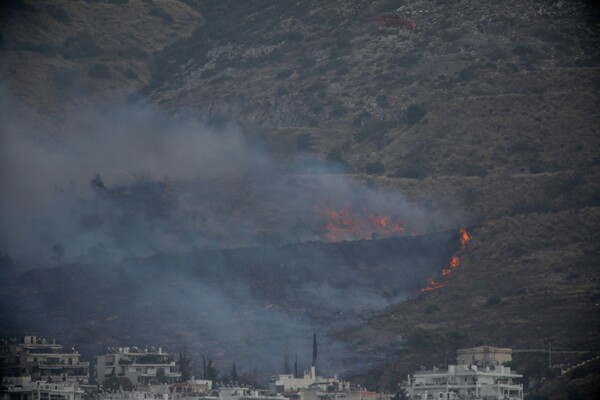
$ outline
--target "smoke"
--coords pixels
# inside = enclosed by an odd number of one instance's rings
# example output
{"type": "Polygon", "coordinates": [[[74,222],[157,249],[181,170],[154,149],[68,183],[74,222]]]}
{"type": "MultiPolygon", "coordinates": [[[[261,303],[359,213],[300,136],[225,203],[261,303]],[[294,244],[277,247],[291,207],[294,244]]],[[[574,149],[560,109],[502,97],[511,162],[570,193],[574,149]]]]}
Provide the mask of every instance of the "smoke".
{"type": "MultiPolygon", "coordinates": [[[[173,117],[147,104],[118,103],[73,109],[61,118],[52,120],[13,108],[4,92],[0,114],[0,252],[30,269],[0,297],[0,334],[18,334],[24,329],[57,336],[94,353],[101,345],[171,345],[171,351],[184,344],[195,352],[211,354],[223,362],[269,366],[265,371],[281,370],[283,341],[287,340],[292,351],[309,351],[312,332],[318,331],[324,346],[319,351],[333,369],[343,364],[344,344],[328,339],[326,332],[404,298],[445,264],[457,239],[448,236],[327,244],[327,216],[323,210],[344,209],[360,218],[385,214],[402,221],[407,233],[431,231],[435,227],[453,226],[452,220],[435,220],[400,194],[369,187],[340,173],[337,167],[315,157],[303,155],[283,161],[273,157],[261,142],[250,138],[235,123],[214,127],[188,113],[173,117]]],[[[363,223],[341,239],[369,238],[368,223],[363,223]]]]}
{"type": "MultiPolygon", "coordinates": [[[[411,232],[426,232],[434,225],[443,226],[427,217],[423,210],[411,204],[400,195],[371,188],[338,174],[334,165],[307,156],[276,163],[266,149],[255,140],[251,140],[233,123],[215,129],[190,115],[170,116],[150,105],[121,103],[73,109],[63,118],[50,121],[36,116],[25,118],[12,107],[5,94],[2,100],[0,193],[0,252],[29,263],[46,264],[52,259],[75,261],[103,258],[117,260],[133,256],[147,256],[157,251],[184,251],[197,249],[286,243],[326,239],[324,209],[347,209],[358,214],[371,213],[401,218],[411,232]],[[57,247],[65,250],[57,253],[57,247]]],[[[360,239],[371,233],[359,231],[340,239],[360,239]]]]}

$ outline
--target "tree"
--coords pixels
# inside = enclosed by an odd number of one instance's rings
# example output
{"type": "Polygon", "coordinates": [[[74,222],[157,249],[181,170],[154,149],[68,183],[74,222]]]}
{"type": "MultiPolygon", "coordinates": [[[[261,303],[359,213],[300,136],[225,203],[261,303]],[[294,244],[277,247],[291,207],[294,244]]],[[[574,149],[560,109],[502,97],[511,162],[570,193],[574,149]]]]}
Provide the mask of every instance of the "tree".
{"type": "Polygon", "coordinates": [[[238,382],[238,379],[236,367],[235,363],[234,362],[232,366],[231,377],[231,382],[234,383],[238,382]]]}
{"type": "Polygon", "coordinates": [[[313,355],[312,366],[316,368],[317,354],[317,336],[315,332],[313,335],[313,355]]]}
{"type": "Polygon", "coordinates": [[[181,380],[184,382],[188,381],[192,379],[192,360],[187,354],[185,348],[179,351],[179,369],[181,373],[181,380]]]}
{"type": "Polygon", "coordinates": [[[299,377],[298,372],[298,360],[297,353],[295,353],[294,370],[294,377],[297,378],[299,377]]]}
{"type": "Polygon", "coordinates": [[[408,400],[409,398],[408,393],[405,388],[400,388],[396,395],[391,399],[394,400],[408,400]]]}
{"type": "Polygon", "coordinates": [[[289,348],[287,339],[286,338],[284,345],[283,351],[284,365],[284,372],[286,375],[290,373],[289,360],[289,348]]]}
{"type": "Polygon", "coordinates": [[[156,379],[159,384],[166,383],[167,383],[166,373],[164,368],[158,368],[157,371],[156,375],[156,379]]]}
{"type": "Polygon", "coordinates": [[[60,243],[57,243],[52,246],[53,258],[56,259],[58,264],[60,264],[61,260],[64,256],[65,254],[65,250],[64,246],[60,243]]]}
{"type": "Polygon", "coordinates": [[[212,382],[217,382],[219,378],[219,372],[218,372],[217,368],[212,365],[212,360],[210,359],[209,358],[207,363],[205,363],[204,355],[203,357],[203,365],[205,365],[204,370],[204,379],[214,381],[212,382]]]}

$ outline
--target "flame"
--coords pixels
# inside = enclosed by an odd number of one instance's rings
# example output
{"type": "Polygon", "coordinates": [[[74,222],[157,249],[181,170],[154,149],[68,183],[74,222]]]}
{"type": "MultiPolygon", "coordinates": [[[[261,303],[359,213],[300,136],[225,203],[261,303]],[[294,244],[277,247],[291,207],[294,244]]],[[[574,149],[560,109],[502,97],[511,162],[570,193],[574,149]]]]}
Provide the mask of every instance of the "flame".
{"type": "Polygon", "coordinates": [[[461,235],[460,242],[460,249],[463,250],[468,242],[471,240],[471,236],[464,227],[460,227],[459,231],[461,235]]]}
{"type": "Polygon", "coordinates": [[[428,278],[427,285],[427,286],[419,290],[422,292],[432,291],[442,287],[444,285],[432,278],[428,278]]]}
{"type": "Polygon", "coordinates": [[[336,242],[343,240],[354,239],[371,239],[373,234],[378,234],[383,235],[403,233],[405,230],[404,223],[398,219],[387,215],[371,213],[365,209],[354,213],[348,205],[341,209],[335,210],[323,207],[318,210],[325,216],[325,236],[329,241],[336,242]]]}
{"type": "Polygon", "coordinates": [[[459,257],[455,255],[456,256],[452,256],[451,260],[449,265],[443,269],[442,268],[441,274],[442,276],[446,276],[450,274],[454,269],[458,268],[460,260],[459,257]]]}
{"type": "MultiPolygon", "coordinates": [[[[442,279],[444,279],[456,269],[459,267],[460,262],[460,258],[457,252],[451,258],[450,262],[447,266],[442,269],[441,274],[442,279]]],[[[471,240],[471,236],[465,228],[461,227],[459,230],[460,234],[460,248],[459,252],[465,249],[467,243],[471,240]]],[[[434,290],[439,288],[444,285],[440,282],[436,281],[432,278],[429,278],[427,282],[427,286],[421,289],[420,288],[420,292],[425,292],[434,290]]]]}

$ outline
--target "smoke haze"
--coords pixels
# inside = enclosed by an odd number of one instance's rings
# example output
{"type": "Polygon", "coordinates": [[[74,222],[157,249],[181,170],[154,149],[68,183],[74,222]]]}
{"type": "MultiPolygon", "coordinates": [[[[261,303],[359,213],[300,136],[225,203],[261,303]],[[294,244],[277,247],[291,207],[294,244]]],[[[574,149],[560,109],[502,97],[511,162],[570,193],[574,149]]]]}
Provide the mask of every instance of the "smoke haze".
{"type": "Polygon", "coordinates": [[[196,355],[207,352],[223,363],[235,361],[240,365],[265,365],[270,372],[281,371],[283,342],[287,340],[292,352],[308,352],[312,332],[319,332],[323,345],[321,354],[331,368],[354,367],[342,360],[349,355],[343,344],[328,339],[326,333],[372,311],[408,297],[443,267],[458,244],[456,234],[371,240],[371,216],[386,216],[401,223],[405,233],[430,232],[435,228],[452,226],[452,219],[438,220],[399,195],[368,187],[339,173],[337,166],[305,155],[285,161],[276,161],[259,141],[248,138],[236,124],[213,127],[188,114],[174,117],[146,104],[121,103],[73,110],[60,120],[48,121],[40,117],[24,119],[4,95],[2,101],[0,186],[1,253],[10,256],[23,272],[13,281],[5,282],[0,311],[4,337],[28,331],[64,338],[92,355],[104,346],[169,344],[172,351],[179,346],[188,346],[196,355]],[[331,239],[329,210],[341,210],[352,219],[339,222],[343,228],[338,240],[360,240],[356,242],[322,243],[331,239]]]}

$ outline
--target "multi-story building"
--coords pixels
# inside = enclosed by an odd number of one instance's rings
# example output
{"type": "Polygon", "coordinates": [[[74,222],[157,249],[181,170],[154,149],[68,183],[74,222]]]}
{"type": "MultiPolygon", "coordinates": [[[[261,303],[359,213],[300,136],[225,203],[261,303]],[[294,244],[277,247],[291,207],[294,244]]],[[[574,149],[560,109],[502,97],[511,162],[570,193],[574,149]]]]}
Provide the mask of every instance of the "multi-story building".
{"type": "Polygon", "coordinates": [[[457,352],[457,360],[463,364],[473,364],[495,362],[499,364],[504,364],[512,361],[512,348],[501,348],[490,346],[477,346],[477,347],[458,349],[457,352]]]}
{"type": "Polygon", "coordinates": [[[218,400],[287,400],[279,394],[273,394],[268,391],[256,390],[248,388],[242,387],[224,387],[219,389],[218,396],[218,400]]]}
{"type": "Polygon", "coordinates": [[[57,381],[74,381],[84,384],[88,383],[89,377],[89,363],[80,361],[80,355],[75,349],[65,352],[61,344],[51,343],[35,336],[24,336],[20,340],[4,341],[0,344],[0,378],[9,377],[30,376],[32,380],[57,381]]]}
{"type": "Polygon", "coordinates": [[[182,374],[176,371],[176,365],[174,356],[164,352],[160,347],[156,350],[152,349],[139,350],[135,347],[131,348],[125,347],[116,349],[109,349],[109,353],[101,356],[97,356],[96,373],[96,379],[99,384],[103,384],[107,378],[127,378],[134,385],[139,385],[153,383],[173,383],[180,380],[182,374]]]}
{"type": "Polygon", "coordinates": [[[316,368],[314,365],[305,371],[302,377],[297,377],[292,374],[284,374],[273,377],[270,382],[270,389],[272,393],[282,393],[295,390],[315,388],[325,391],[335,392],[340,391],[350,391],[350,383],[345,381],[338,380],[337,377],[322,377],[316,375],[316,368]]]}
{"type": "Polygon", "coordinates": [[[66,381],[62,382],[33,381],[28,377],[6,377],[0,387],[0,400],[81,400],[84,393],[77,382],[70,382],[66,381]]]}
{"type": "Polygon", "coordinates": [[[194,380],[196,379],[185,382],[176,383],[169,386],[169,394],[171,400],[197,400],[204,399],[212,393],[212,380],[194,380]]]}
{"type": "Polygon", "coordinates": [[[443,399],[447,400],[470,399],[503,400],[523,400],[523,384],[513,381],[522,378],[522,375],[514,373],[508,367],[492,363],[484,366],[472,365],[449,365],[447,370],[418,371],[412,377],[408,375],[408,381],[403,387],[408,393],[411,399],[418,400],[443,399]]]}

